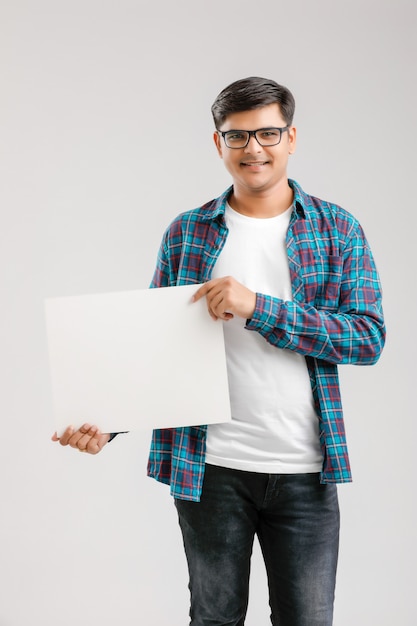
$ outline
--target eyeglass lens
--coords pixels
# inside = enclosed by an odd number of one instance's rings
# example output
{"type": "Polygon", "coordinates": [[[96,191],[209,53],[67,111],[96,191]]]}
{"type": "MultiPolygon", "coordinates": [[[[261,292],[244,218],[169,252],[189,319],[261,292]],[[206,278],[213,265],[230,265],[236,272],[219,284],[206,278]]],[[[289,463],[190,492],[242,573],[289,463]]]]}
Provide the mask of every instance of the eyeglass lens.
{"type": "Polygon", "coordinates": [[[262,146],[270,146],[278,144],[281,139],[281,130],[276,128],[270,128],[268,129],[261,129],[254,132],[256,133],[250,133],[247,131],[227,131],[224,136],[227,147],[238,148],[245,147],[249,141],[250,135],[254,134],[258,142],[262,146]]]}

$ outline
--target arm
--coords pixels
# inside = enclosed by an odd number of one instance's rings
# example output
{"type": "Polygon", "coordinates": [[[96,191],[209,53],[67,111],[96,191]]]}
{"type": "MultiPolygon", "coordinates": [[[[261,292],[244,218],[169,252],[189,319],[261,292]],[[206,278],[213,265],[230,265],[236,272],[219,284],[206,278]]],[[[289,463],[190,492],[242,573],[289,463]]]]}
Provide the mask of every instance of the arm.
{"type": "Polygon", "coordinates": [[[301,354],[324,360],[336,364],[350,364],[371,365],[377,361],[381,353],[385,340],[385,331],[381,313],[375,308],[366,312],[332,313],[321,311],[310,305],[284,301],[257,293],[257,303],[254,316],[248,321],[246,329],[257,331],[271,344],[279,348],[291,349],[301,354]]]}
{"type": "MultiPolygon", "coordinates": [[[[63,446],[69,446],[82,452],[88,452],[91,454],[96,454],[101,451],[104,446],[115,438],[119,433],[112,433],[102,434],[96,425],[85,424],[80,429],[74,430],[70,425],[59,438],[55,432],[52,437],[52,441],[58,442],[63,446]]],[[[168,261],[167,246],[166,242],[168,234],[168,230],[164,236],[158,255],[157,265],[155,271],[150,287],[162,287],[170,285],[170,265],[168,261]]]]}
{"type": "Polygon", "coordinates": [[[253,292],[229,277],[209,281],[195,293],[194,300],[206,295],[209,311],[213,319],[219,318],[226,320],[235,314],[248,320],[245,329],[259,332],[268,343],[282,349],[289,349],[299,353],[336,364],[344,363],[370,365],[379,359],[385,340],[385,329],[382,311],[380,283],[372,255],[364,238],[359,230],[350,241],[344,252],[340,281],[337,285],[337,295],[334,307],[300,301],[287,301],[268,295],[253,292]]]}
{"type": "Polygon", "coordinates": [[[162,242],[158,251],[156,266],[152,280],[150,284],[150,288],[166,287],[175,284],[176,272],[171,267],[167,241],[168,237],[168,229],[164,235],[162,242]]]}
{"type": "Polygon", "coordinates": [[[256,308],[252,319],[248,321],[247,328],[259,332],[268,342],[277,347],[290,349],[307,356],[325,360],[335,364],[348,364],[371,365],[377,361],[382,351],[385,341],[385,328],[382,307],[382,293],[379,278],[371,251],[360,227],[354,231],[342,252],[340,259],[340,276],[336,282],[333,276],[328,278],[324,291],[325,296],[319,296],[312,302],[307,303],[296,300],[289,302],[258,294],[256,308]],[[334,289],[334,297],[329,295],[334,289]]]}

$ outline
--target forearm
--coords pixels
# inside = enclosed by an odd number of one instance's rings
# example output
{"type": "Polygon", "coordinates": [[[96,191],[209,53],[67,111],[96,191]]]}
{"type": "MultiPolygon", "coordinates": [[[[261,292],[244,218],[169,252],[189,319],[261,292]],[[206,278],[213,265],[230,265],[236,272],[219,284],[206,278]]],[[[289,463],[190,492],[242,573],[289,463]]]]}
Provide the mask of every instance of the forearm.
{"type": "Polygon", "coordinates": [[[258,293],[255,314],[247,323],[246,328],[260,333],[270,344],[283,349],[289,349],[304,355],[324,360],[336,364],[372,365],[379,359],[385,340],[385,328],[381,308],[378,302],[363,311],[354,311],[333,313],[318,309],[310,305],[296,302],[290,302],[258,293]]]}

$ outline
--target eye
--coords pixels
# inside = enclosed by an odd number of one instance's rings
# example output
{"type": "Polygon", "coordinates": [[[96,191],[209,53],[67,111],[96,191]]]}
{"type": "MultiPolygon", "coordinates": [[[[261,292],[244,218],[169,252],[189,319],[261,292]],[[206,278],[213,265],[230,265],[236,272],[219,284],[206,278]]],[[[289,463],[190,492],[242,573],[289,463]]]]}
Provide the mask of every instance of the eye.
{"type": "Polygon", "coordinates": [[[260,132],[260,136],[265,139],[278,138],[280,134],[279,131],[272,129],[267,129],[269,130],[264,130],[260,132]]]}
{"type": "Polygon", "coordinates": [[[227,133],[227,139],[230,141],[241,141],[246,138],[246,133],[239,131],[232,131],[227,133]]]}

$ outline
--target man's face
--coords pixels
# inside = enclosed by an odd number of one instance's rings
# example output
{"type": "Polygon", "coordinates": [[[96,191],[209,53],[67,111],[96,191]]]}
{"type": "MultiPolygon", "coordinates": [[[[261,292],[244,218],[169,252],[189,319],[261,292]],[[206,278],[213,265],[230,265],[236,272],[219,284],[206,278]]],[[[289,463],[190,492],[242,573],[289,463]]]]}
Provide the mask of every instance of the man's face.
{"type": "MultiPolygon", "coordinates": [[[[259,144],[254,136],[250,137],[248,145],[244,148],[235,149],[226,147],[223,137],[215,131],[214,139],[218,152],[233,179],[235,190],[252,194],[261,194],[278,188],[280,184],[287,184],[287,166],[289,155],[295,151],[296,139],[296,129],[292,126],[288,131],[282,133],[280,144],[266,147],[259,144]]],[[[281,128],[286,126],[278,105],[274,103],[258,109],[235,113],[227,117],[220,130],[224,131],[233,130],[254,130],[274,127],[281,128]]]]}

